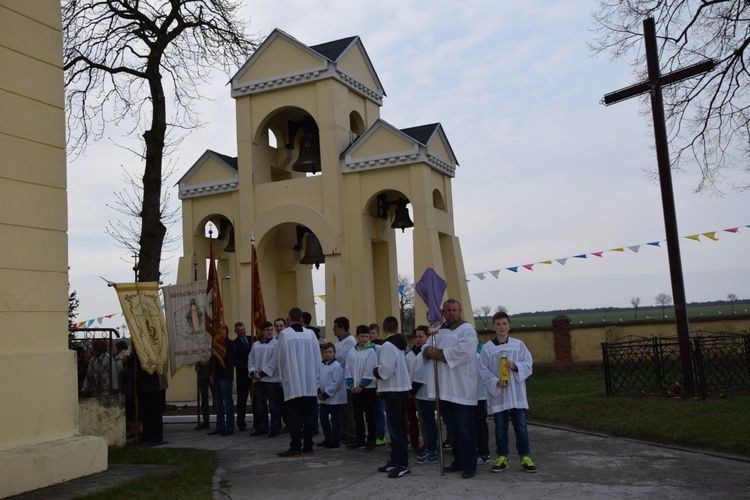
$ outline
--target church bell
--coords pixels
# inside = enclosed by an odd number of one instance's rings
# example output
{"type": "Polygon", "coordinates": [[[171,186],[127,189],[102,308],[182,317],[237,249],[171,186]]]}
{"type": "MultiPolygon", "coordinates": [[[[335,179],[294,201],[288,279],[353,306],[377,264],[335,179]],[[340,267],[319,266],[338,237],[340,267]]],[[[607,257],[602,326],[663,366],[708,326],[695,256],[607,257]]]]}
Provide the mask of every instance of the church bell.
{"type": "Polygon", "coordinates": [[[409,216],[409,212],[407,206],[408,200],[401,198],[396,201],[396,206],[395,210],[393,223],[391,224],[391,228],[396,229],[400,229],[404,232],[405,228],[410,228],[415,226],[413,222],[409,216]]]}
{"type": "Polygon", "coordinates": [[[306,132],[302,136],[300,143],[300,154],[297,160],[292,167],[292,170],[298,172],[315,173],[321,170],[321,161],[319,141],[319,137],[317,133],[310,133],[306,132]]]}
{"type": "Polygon", "coordinates": [[[311,232],[307,235],[306,242],[305,254],[300,261],[300,264],[315,265],[316,269],[319,269],[321,263],[325,263],[325,256],[323,253],[321,244],[317,237],[311,232]]]}
{"type": "Polygon", "coordinates": [[[226,253],[234,253],[235,251],[235,244],[234,231],[232,227],[229,227],[228,232],[227,240],[228,240],[226,245],[223,251],[226,253]]]}

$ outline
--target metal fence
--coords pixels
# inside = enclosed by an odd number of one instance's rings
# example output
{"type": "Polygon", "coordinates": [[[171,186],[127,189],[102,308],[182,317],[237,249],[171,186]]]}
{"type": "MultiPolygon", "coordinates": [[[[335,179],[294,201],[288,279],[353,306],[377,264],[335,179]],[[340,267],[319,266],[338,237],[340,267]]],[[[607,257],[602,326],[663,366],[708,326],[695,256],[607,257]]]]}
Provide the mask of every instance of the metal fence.
{"type": "MultiPolygon", "coordinates": [[[[651,337],[647,338],[629,338],[623,341],[605,342],[602,346],[607,396],[682,396],[682,370],[680,360],[680,344],[677,337],[651,337]]],[[[696,331],[691,333],[690,350],[696,394],[702,398],[739,389],[750,388],[750,333],[743,333],[696,331]]]]}
{"type": "Polygon", "coordinates": [[[109,395],[117,393],[119,388],[115,344],[120,335],[117,330],[106,328],[69,328],[69,348],[78,352],[78,391],[79,397],[94,397],[102,395],[109,395]]]}

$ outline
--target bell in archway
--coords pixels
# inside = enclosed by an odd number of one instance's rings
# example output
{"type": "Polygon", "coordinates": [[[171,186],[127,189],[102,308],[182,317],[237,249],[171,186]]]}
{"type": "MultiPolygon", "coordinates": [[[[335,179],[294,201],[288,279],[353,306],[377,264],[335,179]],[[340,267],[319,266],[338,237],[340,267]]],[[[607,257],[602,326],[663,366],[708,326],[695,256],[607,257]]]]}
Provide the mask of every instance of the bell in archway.
{"type": "Polygon", "coordinates": [[[300,143],[300,154],[297,160],[292,167],[292,170],[298,172],[315,173],[321,170],[321,162],[319,141],[319,137],[317,133],[303,133],[300,143]]]}
{"type": "Polygon", "coordinates": [[[393,223],[391,224],[391,228],[397,229],[401,229],[403,234],[405,228],[409,228],[414,227],[414,223],[412,221],[409,216],[409,212],[407,206],[408,200],[402,198],[396,201],[396,205],[393,223]]]}
{"type": "Polygon", "coordinates": [[[320,268],[320,264],[325,262],[325,259],[320,242],[316,236],[311,231],[307,236],[305,254],[300,261],[300,264],[308,264],[315,265],[316,269],[320,268]]]}
{"type": "Polygon", "coordinates": [[[235,244],[234,231],[232,227],[229,227],[228,232],[227,243],[223,251],[226,253],[234,253],[235,251],[235,244]]]}

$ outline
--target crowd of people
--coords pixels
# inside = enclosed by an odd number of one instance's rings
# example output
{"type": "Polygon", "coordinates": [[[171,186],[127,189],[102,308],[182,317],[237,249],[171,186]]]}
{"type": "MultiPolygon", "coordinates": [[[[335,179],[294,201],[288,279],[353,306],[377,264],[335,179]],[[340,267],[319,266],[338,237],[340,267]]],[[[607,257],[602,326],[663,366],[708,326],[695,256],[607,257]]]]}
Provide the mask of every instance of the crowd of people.
{"type": "Polygon", "coordinates": [[[225,337],[221,355],[213,355],[206,365],[197,365],[203,419],[195,429],[210,429],[207,392],[212,388],[216,405],[216,426],[209,435],[229,436],[246,429],[245,415],[248,398],[252,392],[253,430],[249,436],[272,438],[289,431],[290,447],[276,454],[281,457],[298,457],[314,452],[314,447],[370,451],[387,444],[386,433],[390,438],[390,457],[378,470],[395,479],[410,474],[409,446],[417,453],[416,464],[439,462],[439,446],[453,454],[444,472],[460,472],[463,478],[475,477],[478,465],[490,463],[488,415],[494,418],[496,454],[491,472],[501,472],[509,468],[509,423],[513,426],[521,468],[530,473],[538,470],[531,458],[526,419],[527,402],[525,381],[532,373],[532,355],[521,340],[509,337],[510,319],[503,311],[493,316],[494,339],[480,345],[475,328],[462,318],[461,303],[450,298],[443,305],[443,324],[417,327],[411,348],[395,317],[389,316],[381,324],[358,325],[351,334],[347,317],[337,317],[332,325],[336,343],[321,341],[317,330],[310,326],[311,316],[295,306],[286,317],[262,324],[260,338],[251,341],[242,322],[234,324],[235,340],[225,337]],[[445,441],[439,443],[437,413],[448,431],[445,441]],[[237,379],[236,408],[232,397],[232,378],[237,379]],[[312,440],[321,428],[324,438],[316,444],[312,440]]]}
{"type": "MultiPolygon", "coordinates": [[[[538,471],[531,458],[526,419],[527,401],[525,381],[532,373],[532,355],[521,340],[510,337],[510,317],[502,311],[493,316],[494,339],[480,345],[475,328],[462,318],[461,303],[450,298],[442,305],[443,323],[415,328],[411,348],[395,317],[387,316],[381,324],[357,325],[352,335],[347,317],[335,317],[333,327],[336,343],[320,340],[318,329],[310,326],[311,315],[295,307],[284,317],[262,324],[259,338],[250,340],[243,322],[234,323],[235,339],[229,340],[227,327],[223,327],[220,351],[215,347],[209,362],[195,364],[198,379],[200,415],[196,430],[208,430],[210,435],[229,436],[247,430],[246,414],[249,399],[253,413],[251,437],[275,437],[288,431],[290,447],[276,454],[281,457],[297,457],[314,452],[314,448],[373,451],[387,444],[386,433],[390,438],[390,457],[378,470],[395,479],[410,474],[409,447],[417,453],[416,464],[437,463],[440,450],[450,450],[453,458],[443,471],[460,473],[463,478],[475,477],[477,466],[491,462],[487,419],[490,414],[494,420],[496,457],[490,471],[499,473],[509,468],[509,424],[513,426],[520,465],[527,472],[538,471]],[[210,426],[209,391],[213,397],[216,413],[215,429],[210,426]],[[444,442],[438,439],[438,415],[447,430],[444,442]],[[316,444],[312,439],[321,429],[324,438],[316,444]]],[[[79,390],[84,393],[121,392],[125,395],[128,438],[137,434],[136,421],[141,421],[140,441],[150,444],[162,444],[166,380],[139,368],[136,355],[128,353],[128,344],[119,340],[113,357],[105,340],[94,340],[88,353],[79,348],[79,390]]]]}

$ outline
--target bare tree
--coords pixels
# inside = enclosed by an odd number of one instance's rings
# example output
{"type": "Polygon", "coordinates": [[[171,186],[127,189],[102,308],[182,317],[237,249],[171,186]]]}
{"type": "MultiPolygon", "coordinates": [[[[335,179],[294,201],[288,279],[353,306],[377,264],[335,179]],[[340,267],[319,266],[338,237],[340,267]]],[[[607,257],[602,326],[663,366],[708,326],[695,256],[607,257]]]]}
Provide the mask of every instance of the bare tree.
{"type": "Polygon", "coordinates": [[[159,281],[162,249],[166,231],[162,201],[163,159],[179,141],[176,136],[167,141],[168,134],[183,135],[201,124],[190,106],[201,95],[199,84],[206,81],[215,67],[227,72],[244,62],[258,43],[245,34],[246,24],[236,15],[240,2],[235,0],[63,0],[63,42],[69,149],[81,153],[89,141],[101,139],[108,123],[133,122],[131,133],[137,132],[143,137],[139,150],[130,149],[145,162],[140,182],[142,189],[133,199],[136,214],[139,219],[137,243],[140,281],[159,281]],[[172,110],[167,114],[167,97],[172,99],[172,110]]]}
{"type": "Polygon", "coordinates": [[[508,312],[507,307],[506,307],[502,305],[498,305],[495,310],[495,313],[502,312],[506,313],[508,312]]]}
{"type": "Polygon", "coordinates": [[[655,304],[662,307],[663,318],[667,317],[666,316],[665,311],[666,306],[672,305],[672,296],[668,294],[664,293],[659,293],[655,298],[655,304]]]}
{"type": "Polygon", "coordinates": [[[413,285],[408,277],[401,275],[398,276],[399,290],[399,299],[400,317],[401,331],[408,336],[410,336],[415,328],[414,289],[413,285]]]}
{"type": "MultiPolygon", "coordinates": [[[[750,2],[733,0],[696,1],[692,0],[655,1],[645,0],[600,0],[593,14],[597,35],[589,44],[596,53],[609,53],[614,60],[632,56],[631,61],[638,79],[642,80],[646,69],[642,22],[649,17],[655,18],[662,72],[668,73],[711,57],[718,63],[715,70],[663,88],[665,115],[668,123],[672,164],[678,168],[696,164],[703,176],[695,190],[722,193],[718,185],[726,183],[738,191],[750,189],[748,159],[750,155],[750,101],[747,91],[750,85],[750,76],[746,64],[750,51],[750,2]],[[726,176],[731,169],[741,171],[738,184],[726,176]]],[[[643,96],[643,104],[647,107],[648,98],[643,96]]]]}
{"type": "Polygon", "coordinates": [[[640,297],[633,297],[630,299],[630,303],[634,308],[634,319],[637,319],[638,310],[639,304],[640,306],[641,301],[640,297]]]}
{"type": "Polygon", "coordinates": [[[475,308],[473,311],[474,317],[482,322],[484,329],[489,329],[488,323],[489,315],[491,311],[491,306],[486,305],[475,308]]]}
{"type": "Polygon", "coordinates": [[[735,306],[734,304],[737,299],[737,295],[733,293],[729,293],[727,296],[728,301],[730,301],[731,308],[732,310],[732,314],[735,314],[735,306]]]}

